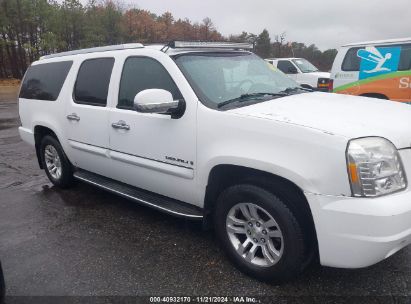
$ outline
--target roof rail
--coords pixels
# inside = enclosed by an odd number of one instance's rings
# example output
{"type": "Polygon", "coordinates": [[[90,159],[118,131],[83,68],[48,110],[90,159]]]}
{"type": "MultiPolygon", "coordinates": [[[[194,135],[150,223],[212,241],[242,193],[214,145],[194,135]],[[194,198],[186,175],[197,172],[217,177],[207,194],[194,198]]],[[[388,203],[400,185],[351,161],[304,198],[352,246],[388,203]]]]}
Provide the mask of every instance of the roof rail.
{"type": "Polygon", "coordinates": [[[217,42],[195,41],[171,41],[167,46],[171,48],[213,48],[234,49],[253,49],[253,44],[248,43],[244,43],[222,42],[217,42]]]}
{"type": "Polygon", "coordinates": [[[106,46],[90,48],[71,51],[64,52],[53,54],[47,55],[40,57],[40,60],[66,56],[81,54],[86,54],[88,53],[101,52],[119,50],[130,49],[139,48],[143,48],[144,46],[143,44],[139,43],[128,43],[130,44],[125,44],[106,46]]]}
{"type": "Polygon", "coordinates": [[[351,43],[342,45],[343,47],[356,46],[370,45],[381,44],[389,44],[406,43],[411,42],[411,37],[407,37],[409,38],[403,38],[391,39],[372,41],[368,41],[355,43],[351,43]]]}

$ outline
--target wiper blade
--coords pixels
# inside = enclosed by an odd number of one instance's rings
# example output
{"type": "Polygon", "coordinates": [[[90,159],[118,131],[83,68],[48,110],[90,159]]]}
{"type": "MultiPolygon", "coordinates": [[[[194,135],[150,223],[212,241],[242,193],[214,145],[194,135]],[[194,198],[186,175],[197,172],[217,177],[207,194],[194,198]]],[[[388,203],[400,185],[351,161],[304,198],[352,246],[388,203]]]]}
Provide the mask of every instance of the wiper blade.
{"type": "Polygon", "coordinates": [[[282,91],[280,91],[280,93],[284,93],[289,94],[296,91],[300,90],[310,92],[314,91],[308,88],[300,87],[290,87],[282,91]]]}
{"type": "Polygon", "coordinates": [[[260,93],[251,93],[243,94],[240,96],[236,98],[230,99],[218,104],[218,106],[216,107],[220,108],[229,104],[231,104],[237,102],[242,102],[250,99],[251,98],[261,97],[268,96],[282,97],[290,95],[286,92],[270,93],[262,92],[258,92],[260,93]]]}

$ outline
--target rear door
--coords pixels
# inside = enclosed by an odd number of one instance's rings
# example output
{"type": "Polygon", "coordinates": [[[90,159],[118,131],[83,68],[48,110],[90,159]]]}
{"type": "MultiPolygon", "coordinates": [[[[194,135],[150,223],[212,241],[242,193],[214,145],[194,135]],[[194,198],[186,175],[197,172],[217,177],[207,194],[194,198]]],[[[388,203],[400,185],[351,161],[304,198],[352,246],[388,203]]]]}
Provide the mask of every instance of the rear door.
{"type": "Polygon", "coordinates": [[[70,102],[67,103],[65,120],[71,159],[79,167],[99,174],[106,175],[110,171],[109,166],[108,150],[109,146],[109,131],[108,127],[109,117],[109,111],[107,107],[110,86],[110,82],[114,61],[112,57],[98,58],[87,59],[81,62],[79,67],[70,102]]]}

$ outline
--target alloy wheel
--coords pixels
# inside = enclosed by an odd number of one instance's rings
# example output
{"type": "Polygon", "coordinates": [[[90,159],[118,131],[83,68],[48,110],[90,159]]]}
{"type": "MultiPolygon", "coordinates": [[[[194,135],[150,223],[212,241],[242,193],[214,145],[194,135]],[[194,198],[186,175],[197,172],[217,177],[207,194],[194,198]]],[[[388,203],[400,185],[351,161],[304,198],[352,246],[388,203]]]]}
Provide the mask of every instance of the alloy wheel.
{"type": "Polygon", "coordinates": [[[47,145],[44,150],[44,153],[45,161],[47,169],[50,174],[54,179],[59,180],[61,176],[62,171],[62,167],[60,158],[58,153],[54,146],[50,145],[47,145]]]}
{"type": "Polygon", "coordinates": [[[238,203],[231,208],[227,215],[226,222],[226,228],[229,239],[238,254],[248,262],[256,266],[269,267],[274,265],[281,259],[284,249],[283,235],[279,226],[275,220],[264,208],[252,203],[238,203]]]}

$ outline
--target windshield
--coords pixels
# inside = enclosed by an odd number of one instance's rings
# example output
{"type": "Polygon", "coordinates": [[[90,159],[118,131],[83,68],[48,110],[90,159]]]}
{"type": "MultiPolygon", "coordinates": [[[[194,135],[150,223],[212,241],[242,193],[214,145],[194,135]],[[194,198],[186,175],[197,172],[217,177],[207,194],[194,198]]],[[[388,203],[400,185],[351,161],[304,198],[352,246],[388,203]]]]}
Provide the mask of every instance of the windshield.
{"type": "Polygon", "coordinates": [[[288,89],[299,87],[297,83],[283,74],[270,64],[252,53],[191,53],[180,55],[174,59],[186,77],[195,91],[201,102],[212,108],[219,108],[219,106],[227,104],[231,101],[256,100],[261,101],[273,99],[274,94],[277,98],[287,95],[282,92],[288,89]]]}
{"type": "Polygon", "coordinates": [[[301,71],[301,72],[306,73],[314,72],[318,71],[318,68],[316,67],[311,63],[305,59],[301,58],[302,59],[294,59],[292,60],[298,67],[301,71]]]}

